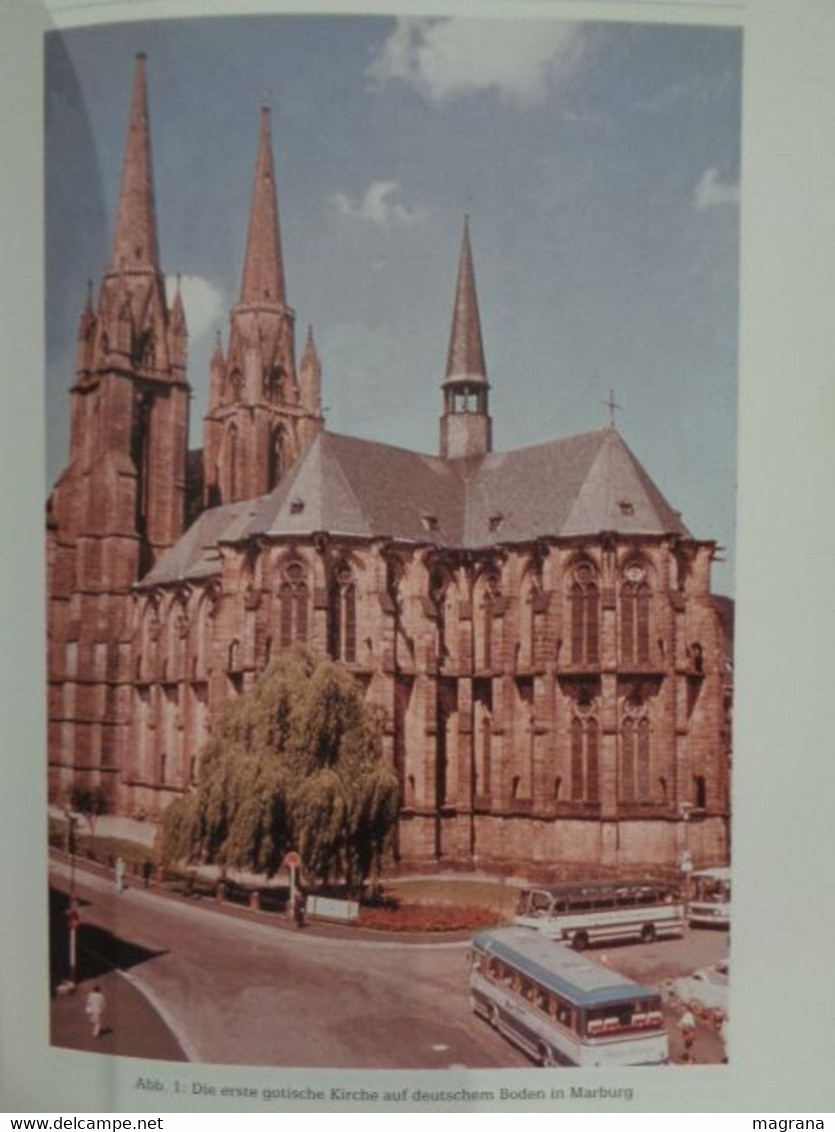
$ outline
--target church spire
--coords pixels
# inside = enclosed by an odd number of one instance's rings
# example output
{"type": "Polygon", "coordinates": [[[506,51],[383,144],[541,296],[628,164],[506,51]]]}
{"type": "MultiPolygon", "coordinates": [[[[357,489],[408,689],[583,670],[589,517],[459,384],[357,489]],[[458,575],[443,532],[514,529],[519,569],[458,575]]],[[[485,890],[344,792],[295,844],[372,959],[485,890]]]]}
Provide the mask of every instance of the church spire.
{"type": "Polygon", "coordinates": [[[262,106],[261,122],[250,213],[247,244],[239,303],[246,305],[264,303],[286,305],[284,276],[281,247],[276,188],[271,141],[269,106],[262,106]]]}
{"type": "Polygon", "coordinates": [[[447,380],[464,378],[486,381],[486,372],[469,230],[469,218],[465,215],[451,333],[448,352],[446,375],[447,380]]]}
{"type": "Polygon", "coordinates": [[[110,267],[113,272],[125,267],[158,269],[159,261],[155,214],[149,121],[147,99],[146,58],[145,53],[138,53],[136,59],[133,92],[110,267]]]}
{"type": "Polygon", "coordinates": [[[492,423],[488,409],[488,384],[486,372],[470,239],[468,217],[465,216],[445,379],[443,383],[443,413],[440,423],[440,453],[443,458],[453,459],[483,456],[492,450],[492,423]]]}

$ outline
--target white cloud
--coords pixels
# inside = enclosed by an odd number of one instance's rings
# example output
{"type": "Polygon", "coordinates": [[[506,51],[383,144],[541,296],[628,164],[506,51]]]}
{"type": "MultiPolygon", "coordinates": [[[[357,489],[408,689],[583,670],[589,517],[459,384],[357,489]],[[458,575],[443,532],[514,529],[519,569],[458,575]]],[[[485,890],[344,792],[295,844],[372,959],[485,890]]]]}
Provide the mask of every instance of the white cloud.
{"type": "Polygon", "coordinates": [[[528,104],[542,100],[558,79],[572,72],[579,58],[584,44],[580,25],[545,21],[447,19],[443,20],[399,19],[393,31],[369,66],[367,73],[378,82],[400,81],[419,91],[429,100],[440,101],[492,89],[508,100],[528,104]]]}
{"type": "MultiPolygon", "coordinates": [[[[226,303],[223,295],[213,284],[203,277],[192,275],[181,275],[179,282],[185,313],[190,342],[194,344],[214,331],[218,324],[224,320],[226,313],[226,303]]],[[[166,279],[166,293],[169,304],[173,301],[177,288],[177,277],[169,275],[166,279]]]]}
{"type": "Polygon", "coordinates": [[[331,197],[331,202],[342,216],[367,222],[383,227],[395,224],[411,224],[418,223],[426,219],[427,211],[419,206],[410,209],[398,199],[401,193],[400,187],[396,181],[375,181],[369,187],[362,198],[355,203],[345,195],[340,193],[331,197]]]}
{"type": "Polygon", "coordinates": [[[695,208],[701,212],[716,206],[739,203],[740,195],[739,183],[722,180],[717,169],[712,167],[706,170],[695,189],[695,208]]]}

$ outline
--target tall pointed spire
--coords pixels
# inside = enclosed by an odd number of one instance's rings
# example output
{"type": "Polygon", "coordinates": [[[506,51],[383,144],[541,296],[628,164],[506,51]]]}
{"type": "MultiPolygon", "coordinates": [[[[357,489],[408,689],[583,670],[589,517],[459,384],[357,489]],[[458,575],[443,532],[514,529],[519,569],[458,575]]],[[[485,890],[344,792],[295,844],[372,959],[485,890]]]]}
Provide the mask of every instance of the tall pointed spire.
{"type": "Polygon", "coordinates": [[[284,276],[280,236],[277,199],[271,139],[269,106],[262,106],[261,121],[251,205],[246,252],[239,303],[247,305],[265,302],[286,305],[284,276]]]}
{"type": "Polygon", "coordinates": [[[158,269],[159,260],[155,216],[149,120],[147,100],[146,56],[140,52],[136,57],[136,64],[128,133],[111,258],[111,270],[117,271],[125,267],[158,269]]]}
{"type": "Polygon", "coordinates": [[[453,378],[486,379],[486,371],[469,231],[469,217],[465,216],[451,332],[448,353],[446,375],[447,379],[453,378]]]}
{"type": "Polygon", "coordinates": [[[487,379],[469,231],[469,219],[465,215],[445,380],[442,385],[443,397],[443,412],[440,423],[440,453],[443,458],[453,459],[483,456],[492,450],[492,425],[488,405],[489,384],[487,379]]]}

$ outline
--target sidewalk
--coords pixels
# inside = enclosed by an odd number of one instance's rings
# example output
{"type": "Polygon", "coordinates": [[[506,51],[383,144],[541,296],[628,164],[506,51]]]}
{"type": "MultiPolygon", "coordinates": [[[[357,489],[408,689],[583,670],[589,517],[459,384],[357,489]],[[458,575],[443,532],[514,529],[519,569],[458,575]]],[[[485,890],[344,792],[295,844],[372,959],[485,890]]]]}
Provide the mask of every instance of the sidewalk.
{"type": "Polygon", "coordinates": [[[85,1012],[86,998],[95,980],[80,983],[72,994],[55,996],[51,1004],[51,1043],[56,1046],[82,1051],[170,1061],[187,1061],[186,1056],[176,1039],[142,993],[121,972],[113,971],[95,979],[106,997],[105,1027],[99,1038],[93,1037],[91,1024],[85,1012]]]}

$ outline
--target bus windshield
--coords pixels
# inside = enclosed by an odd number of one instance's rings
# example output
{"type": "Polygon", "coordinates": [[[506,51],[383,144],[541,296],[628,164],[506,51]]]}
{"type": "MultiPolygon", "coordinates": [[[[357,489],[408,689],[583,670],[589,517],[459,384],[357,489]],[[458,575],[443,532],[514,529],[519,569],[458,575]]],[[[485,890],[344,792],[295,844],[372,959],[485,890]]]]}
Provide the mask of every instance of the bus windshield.
{"type": "Polygon", "coordinates": [[[729,868],[723,867],[696,872],[691,875],[691,889],[688,913],[689,923],[694,926],[728,928],[730,924],[731,883],[729,868]]]}
{"type": "Polygon", "coordinates": [[[709,903],[724,903],[730,899],[730,879],[725,870],[712,870],[694,874],[692,878],[692,899],[709,903]]]}

